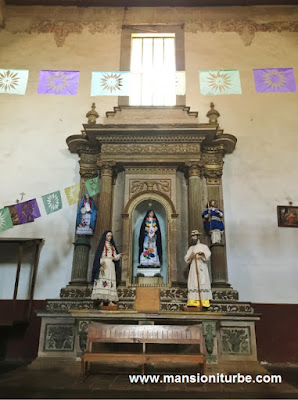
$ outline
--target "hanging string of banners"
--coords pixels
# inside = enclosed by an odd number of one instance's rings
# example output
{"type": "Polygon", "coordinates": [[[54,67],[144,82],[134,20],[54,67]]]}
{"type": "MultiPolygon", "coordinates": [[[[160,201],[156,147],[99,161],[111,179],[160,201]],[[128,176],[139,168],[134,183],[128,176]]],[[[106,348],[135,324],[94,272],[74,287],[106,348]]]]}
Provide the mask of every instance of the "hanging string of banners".
{"type": "MultiPolygon", "coordinates": [[[[42,216],[38,202],[36,198],[17,203],[0,209],[0,232],[13,228],[14,225],[20,225],[32,222],[36,219],[42,216]]],[[[47,215],[51,214],[60,210],[63,208],[63,204],[61,192],[62,191],[58,190],[41,196],[43,206],[47,215]]],[[[80,188],[80,184],[76,184],[63,189],[69,206],[76,204],[79,200],[80,188]]],[[[93,196],[99,193],[99,181],[97,177],[86,180],[84,183],[87,191],[90,196],[93,196]]]]}

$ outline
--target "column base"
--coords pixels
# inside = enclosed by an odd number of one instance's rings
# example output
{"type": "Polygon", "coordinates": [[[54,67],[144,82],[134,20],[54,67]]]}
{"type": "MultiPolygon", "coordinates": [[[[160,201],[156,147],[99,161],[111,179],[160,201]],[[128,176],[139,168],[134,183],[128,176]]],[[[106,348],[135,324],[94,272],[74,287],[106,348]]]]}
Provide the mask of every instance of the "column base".
{"type": "Polygon", "coordinates": [[[87,282],[82,283],[74,282],[70,282],[69,285],[68,285],[60,290],[60,298],[90,298],[92,291],[92,285],[87,283],[87,282]]]}
{"type": "Polygon", "coordinates": [[[239,300],[239,294],[237,290],[234,290],[228,283],[228,286],[221,285],[219,286],[212,284],[212,295],[214,300],[239,300]]]}
{"type": "Polygon", "coordinates": [[[213,287],[211,288],[231,288],[231,285],[229,283],[222,281],[223,282],[218,281],[220,282],[212,282],[211,286],[213,287]]]}

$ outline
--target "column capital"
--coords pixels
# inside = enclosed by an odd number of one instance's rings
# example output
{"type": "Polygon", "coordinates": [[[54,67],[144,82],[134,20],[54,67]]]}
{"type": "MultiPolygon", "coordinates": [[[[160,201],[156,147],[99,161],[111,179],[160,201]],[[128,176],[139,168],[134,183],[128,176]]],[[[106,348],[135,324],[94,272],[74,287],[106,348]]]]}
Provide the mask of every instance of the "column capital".
{"type": "Polygon", "coordinates": [[[202,159],[204,166],[204,175],[208,185],[221,185],[221,178],[223,171],[223,164],[224,166],[223,158],[223,151],[222,146],[216,146],[212,147],[209,147],[202,152],[202,159]]]}
{"type": "Polygon", "coordinates": [[[223,171],[222,168],[216,168],[216,166],[205,166],[204,173],[205,178],[208,185],[220,185],[221,183],[221,179],[223,171]]]}
{"type": "Polygon", "coordinates": [[[111,160],[106,160],[108,161],[97,161],[97,165],[100,169],[100,172],[101,176],[108,176],[113,177],[113,176],[115,169],[116,164],[115,161],[111,160]]]}
{"type": "Polygon", "coordinates": [[[188,178],[196,176],[196,177],[200,177],[201,175],[202,165],[201,161],[186,161],[185,164],[186,175],[188,178]]]}
{"type": "Polygon", "coordinates": [[[84,149],[80,151],[80,159],[79,163],[80,167],[80,174],[83,179],[90,179],[96,177],[98,174],[98,170],[97,163],[96,165],[98,155],[97,151],[90,151],[90,149],[84,149]]]}
{"type": "Polygon", "coordinates": [[[223,163],[223,152],[220,150],[216,148],[215,149],[204,151],[202,153],[202,162],[204,165],[213,164],[222,165],[223,163]]]}

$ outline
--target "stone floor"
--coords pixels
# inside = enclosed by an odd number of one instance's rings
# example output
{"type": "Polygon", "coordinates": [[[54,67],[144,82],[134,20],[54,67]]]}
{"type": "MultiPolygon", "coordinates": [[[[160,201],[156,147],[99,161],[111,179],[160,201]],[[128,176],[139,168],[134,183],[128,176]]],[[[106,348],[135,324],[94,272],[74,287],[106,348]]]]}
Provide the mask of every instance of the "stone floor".
{"type": "MultiPolygon", "coordinates": [[[[177,384],[131,384],[128,379],[128,373],[141,373],[137,370],[131,371],[118,371],[107,374],[94,369],[92,374],[88,376],[84,382],[81,379],[78,362],[76,367],[64,365],[54,367],[48,366],[40,369],[40,365],[32,363],[28,365],[5,362],[1,362],[0,367],[0,399],[21,398],[40,398],[65,399],[73,398],[112,399],[137,398],[179,398],[183,399],[200,398],[260,398],[291,398],[298,399],[298,365],[265,365],[269,374],[280,374],[283,379],[283,384],[177,384]]],[[[178,373],[172,371],[166,373],[178,373]]]]}

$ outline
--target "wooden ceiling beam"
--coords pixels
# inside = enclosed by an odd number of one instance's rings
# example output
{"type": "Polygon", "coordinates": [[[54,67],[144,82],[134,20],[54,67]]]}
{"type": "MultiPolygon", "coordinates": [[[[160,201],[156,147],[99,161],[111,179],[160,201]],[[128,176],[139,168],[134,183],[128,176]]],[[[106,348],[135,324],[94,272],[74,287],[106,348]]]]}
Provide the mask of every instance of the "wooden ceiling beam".
{"type": "Polygon", "coordinates": [[[6,5],[29,6],[39,5],[46,6],[66,6],[89,7],[194,7],[227,6],[246,6],[269,5],[297,5],[297,0],[5,0],[6,5]]]}

